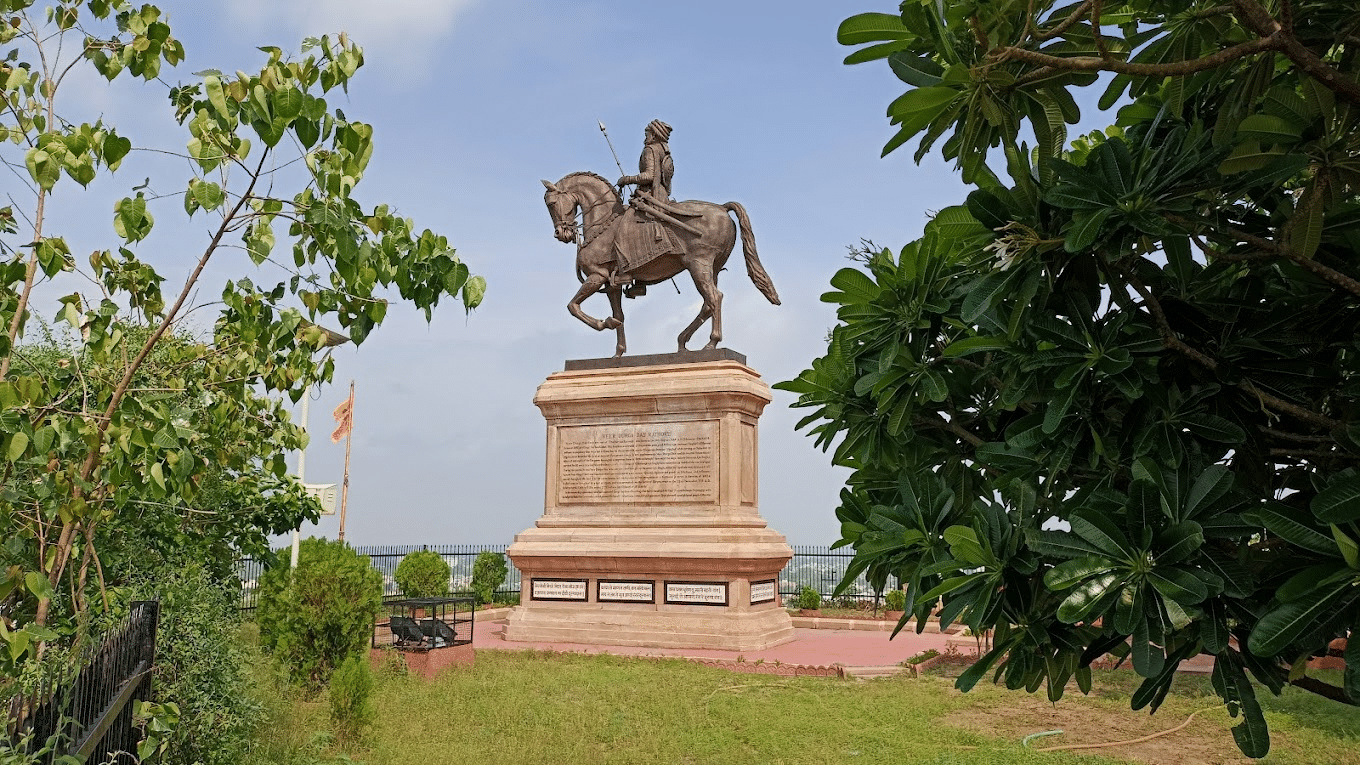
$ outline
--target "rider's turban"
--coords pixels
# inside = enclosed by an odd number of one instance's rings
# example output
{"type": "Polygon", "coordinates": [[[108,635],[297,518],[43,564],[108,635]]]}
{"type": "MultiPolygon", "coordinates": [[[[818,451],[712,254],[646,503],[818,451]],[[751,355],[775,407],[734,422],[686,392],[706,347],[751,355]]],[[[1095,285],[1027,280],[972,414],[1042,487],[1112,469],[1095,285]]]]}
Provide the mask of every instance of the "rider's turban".
{"type": "Polygon", "coordinates": [[[647,126],[648,131],[656,135],[659,140],[667,142],[672,131],[671,126],[659,120],[653,120],[647,126]]]}

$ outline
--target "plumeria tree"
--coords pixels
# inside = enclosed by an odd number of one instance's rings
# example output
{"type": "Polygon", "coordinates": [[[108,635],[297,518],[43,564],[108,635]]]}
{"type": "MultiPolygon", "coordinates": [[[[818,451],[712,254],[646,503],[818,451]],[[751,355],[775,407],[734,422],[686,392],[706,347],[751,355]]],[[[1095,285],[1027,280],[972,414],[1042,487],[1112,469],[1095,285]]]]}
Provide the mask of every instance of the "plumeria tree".
{"type": "Polygon", "coordinates": [[[840,306],[825,355],[783,387],[813,411],[801,424],[852,473],[838,509],[843,539],[857,554],[845,578],[901,579],[919,630],[938,605],[938,619],[993,633],[993,647],[957,680],[967,690],[986,675],[1057,700],[1072,677],[1087,691],[1092,661],[1110,653],[1128,660],[1145,681],[1132,698],[1134,708],[1159,706],[1180,663],[1201,653],[1214,657],[1213,685],[1239,723],[1232,731],[1243,752],[1259,758],[1269,750],[1268,732],[1255,693],[1292,683],[1344,704],[1360,703],[1360,643],[1349,641],[1342,687],[1309,676],[1307,663],[1360,624],[1360,198],[1360,8],[1321,0],[1086,0],[1061,7],[1039,0],[946,3],[906,0],[896,14],[868,13],[845,20],[839,41],[859,47],[846,63],[882,62],[908,86],[886,109],[897,130],[885,154],[915,141],[917,161],[937,148],[973,187],[964,204],[935,212],[921,239],[838,272],[823,299],[840,306]],[[1069,139],[1067,128],[1079,120],[1077,92],[1102,87],[1098,106],[1118,111],[1108,129],[1069,139]]]}
{"type": "Polygon", "coordinates": [[[109,529],[152,537],[203,532],[234,543],[295,526],[319,509],[286,474],[284,454],[305,444],[306,434],[289,421],[280,393],[296,401],[308,387],[331,379],[333,362],[322,350],[335,341],[317,322],[340,327],[356,345],[383,321],[392,295],[429,313],[445,298],[459,299],[469,311],[481,302],[486,284],[458,260],[444,235],[421,229],[386,205],[364,206],[355,194],[374,150],[373,128],[327,103],[337,90],[345,90],[364,62],[361,49],[344,35],[305,40],[300,57],[269,46],[252,71],[201,71],[176,86],[165,83],[187,54],[157,7],[118,0],[64,0],[35,8],[32,0],[0,0],[0,158],[18,182],[0,214],[0,523],[6,530],[0,585],[0,663],[21,664],[44,642],[70,630],[103,584],[101,553],[109,529]],[[183,133],[175,146],[140,146],[89,111],[88,100],[63,97],[72,75],[91,70],[105,80],[135,79],[164,92],[166,125],[183,133]],[[78,258],[53,222],[62,204],[73,204],[141,150],[183,157],[184,176],[142,185],[109,202],[113,217],[99,223],[106,246],[78,258]],[[184,251],[183,241],[157,241],[155,220],[180,214],[200,223],[208,241],[194,256],[183,281],[164,291],[156,255],[184,251]],[[209,336],[197,337],[183,323],[199,291],[221,300],[209,336]],[[67,340],[38,343],[33,332],[45,325],[64,327],[67,340]],[[209,264],[240,273],[229,281],[209,281],[209,264]]]}

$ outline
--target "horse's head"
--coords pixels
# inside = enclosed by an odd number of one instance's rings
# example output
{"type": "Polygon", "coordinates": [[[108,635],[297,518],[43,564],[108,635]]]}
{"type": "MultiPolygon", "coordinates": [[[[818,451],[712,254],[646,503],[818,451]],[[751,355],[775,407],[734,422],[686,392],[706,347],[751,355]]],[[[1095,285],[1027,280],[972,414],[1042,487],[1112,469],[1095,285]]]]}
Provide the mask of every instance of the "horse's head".
{"type": "Polygon", "coordinates": [[[577,234],[576,213],[579,203],[574,194],[561,189],[555,184],[543,179],[542,183],[546,187],[545,201],[553,221],[555,238],[565,243],[576,242],[577,234]]]}

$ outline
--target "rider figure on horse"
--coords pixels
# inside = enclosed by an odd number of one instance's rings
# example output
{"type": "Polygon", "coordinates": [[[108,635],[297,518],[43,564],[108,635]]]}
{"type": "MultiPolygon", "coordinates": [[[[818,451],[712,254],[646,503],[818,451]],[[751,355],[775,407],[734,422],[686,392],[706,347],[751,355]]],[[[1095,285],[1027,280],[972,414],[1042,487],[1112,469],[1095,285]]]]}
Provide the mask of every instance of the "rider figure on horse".
{"type": "Polygon", "coordinates": [[[645,294],[645,284],[634,283],[630,274],[632,270],[666,254],[683,253],[683,244],[672,229],[676,227],[691,231],[695,230],[684,221],[697,215],[681,209],[671,199],[671,184],[675,168],[668,144],[672,127],[659,120],[653,120],[644,129],[644,145],[639,161],[638,175],[624,175],[616,182],[621,192],[628,184],[636,187],[614,242],[616,268],[611,278],[615,284],[626,284],[625,294],[630,298],[645,294]]]}
{"type": "Polygon", "coordinates": [[[645,196],[663,203],[670,201],[671,184],[675,168],[668,142],[672,129],[669,125],[659,120],[652,120],[644,130],[644,145],[639,161],[639,173],[635,175],[625,175],[619,178],[616,185],[622,190],[623,186],[632,185],[637,186],[634,201],[639,196],[645,196]]]}

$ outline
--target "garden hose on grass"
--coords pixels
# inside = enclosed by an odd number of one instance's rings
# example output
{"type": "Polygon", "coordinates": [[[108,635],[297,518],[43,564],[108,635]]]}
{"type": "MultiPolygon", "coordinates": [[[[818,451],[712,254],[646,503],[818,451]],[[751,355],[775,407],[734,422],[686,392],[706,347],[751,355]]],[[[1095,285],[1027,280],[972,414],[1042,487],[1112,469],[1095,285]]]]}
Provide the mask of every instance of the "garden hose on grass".
{"type": "MultiPolygon", "coordinates": [[[[1064,750],[1093,749],[1141,743],[1156,738],[1176,732],[1188,726],[1198,714],[1217,707],[1199,709],[1191,713],[1184,722],[1175,727],[1134,739],[1113,742],[1090,744],[1073,744],[1034,749],[1037,752],[1048,752],[1064,750]]],[[[1063,731],[1047,731],[1026,736],[1022,743],[1027,746],[1029,740],[1036,737],[1059,733],[1063,731]]]]}
{"type": "Polygon", "coordinates": [[[1022,739],[1022,747],[1028,748],[1030,741],[1037,738],[1055,735],[1060,735],[1064,733],[1064,731],[1060,729],[1046,731],[1033,733],[1026,736],[1022,739]]]}

